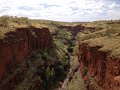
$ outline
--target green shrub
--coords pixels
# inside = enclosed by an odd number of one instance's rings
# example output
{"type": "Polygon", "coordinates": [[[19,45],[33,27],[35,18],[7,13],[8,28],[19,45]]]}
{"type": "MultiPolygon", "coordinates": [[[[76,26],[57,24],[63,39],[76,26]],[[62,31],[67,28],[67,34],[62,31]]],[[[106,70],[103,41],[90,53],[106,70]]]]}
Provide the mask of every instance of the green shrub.
{"type": "Polygon", "coordinates": [[[74,49],[74,47],[68,47],[67,50],[69,53],[73,53],[74,49]]]}
{"type": "Polygon", "coordinates": [[[88,72],[88,68],[84,68],[83,72],[83,76],[87,76],[86,75],[88,72]]]}
{"type": "Polygon", "coordinates": [[[49,54],[45,52],[44,54],[43,52],[42,59],[47,60],[49,55],[47,55],[49,54]]]}
{"type": "Polygon", "coordinates": [[[46,71],[45,72],[46,82],[47,86],[52,85],[55,77],[55,72],[53,67],[51,71],[50,68],[51,67],[47,67],[46,71]]]}

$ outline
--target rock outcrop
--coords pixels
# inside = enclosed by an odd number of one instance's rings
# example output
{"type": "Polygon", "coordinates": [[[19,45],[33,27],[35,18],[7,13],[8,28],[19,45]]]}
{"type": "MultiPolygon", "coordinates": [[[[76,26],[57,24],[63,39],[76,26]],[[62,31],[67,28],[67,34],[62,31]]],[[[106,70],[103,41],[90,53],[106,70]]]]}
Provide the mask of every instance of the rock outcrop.
{"type": "Polygon", "coordinates": [[[71,26],[62,26],[62,25],[57,28],[59,28],[66,29],[70,31],[72,35],[76,36],[79,32],[85,29],[85,27],[81,25],[71,26]]]}
{"type": "Polygon", "coordinates": [[[88,44],[84,43],[79,43],[79,53],[78,58],[80,65],[80,70],[82,74],[82,76],[85,82],[86,86],[88,89],[89,90],[103,90],[101,89],[106,90],[120,90],[120,58],[110,57],[109,53],[97,50],[102,47],[97,46],[93,47],[90,47],[88,44]]]}
{"type": "Polygon", "coordinates": [[[72,26],[61,26],[63,25],[60,26],[57,28],[66,29],[71,32],[72,35],[75,36],[80,32],[85,31],[83,30],[88,30],[92,31],[97,30],[102,30],[104,28],[98,27],[89,27],[80,25],[72,26]]]}
{"type": "Polygon", "coordinates": [[[6,74],[12,73],[14,69],[20,65],[33,51],[36,51],[43,50],[43,49],[51,47],[52,43],[52,38],[48,28],[41,28],[43,29],[39,28],[19,28],[17,29],[15,30],[17,31],[7,33],[5,38],[0,40],[0,80],[4,78],[6,74]]]}

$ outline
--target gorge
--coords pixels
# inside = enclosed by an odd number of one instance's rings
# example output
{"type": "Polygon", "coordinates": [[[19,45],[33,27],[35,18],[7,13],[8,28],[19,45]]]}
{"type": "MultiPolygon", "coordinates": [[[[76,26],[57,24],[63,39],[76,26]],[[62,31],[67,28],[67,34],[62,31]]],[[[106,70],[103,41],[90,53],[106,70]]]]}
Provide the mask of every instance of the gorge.
{"type": "MultiPolygon", "coordinates": [[[[4,37],[0,39],[0,90],[74,90],[72,89],[79,90],[120,90],[120,69],[119,44],[120,46],[119,39],[120,39],[119,35],[119,31],[109,32],[100,24],[100,26],[89,25],[89,21],[87,24],[75,23],[66,25],[66,23],[55,22],[49,21],[37,21],[31,20],[32,25],[27,25],[30,24],[26,21],[24,22],[14,21],[14,17],[12,22],[18,25],[24,24],[28,26],[24,27],[18,27],[12,26],[16,29],[13,31],[6,32],[4,37]],[[110,55],[117,50],[118,52],[117,56],[110,55]],[[115,43],[114,48],[110,43],[115,43]],[[77,82],[76,87],[74,83],[74,82],[77,82]],[[106,50],[99,50],[104,48],[106,50]],[[34,26],[38,24],[38,27],[34,26]],[[72,87],[73,84],[73,89],[72,87]]],[[[11,29],[10,25],[6,26],[1,24],[0,27],[2,32],[4,27],[5,28],[11,29]]],[[[116,23],[112,22],[112,25],[116,23]]],[[[107,23],[108,26],[111,23],[107,23]]]]}

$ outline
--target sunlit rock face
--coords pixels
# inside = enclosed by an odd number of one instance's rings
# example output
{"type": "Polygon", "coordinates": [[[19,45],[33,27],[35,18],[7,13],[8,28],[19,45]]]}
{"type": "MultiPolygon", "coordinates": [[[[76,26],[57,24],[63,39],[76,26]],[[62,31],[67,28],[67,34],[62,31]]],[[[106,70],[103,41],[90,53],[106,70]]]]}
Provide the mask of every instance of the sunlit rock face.
{"type": "Polygon", "coordinates": [[[21,63],[34,51],[43,50],[43,49],[51,47],[52,43],[52,39],[51,34],[50,35],[49,29],[45,28],[20,28],[16,29],[16,31],[7,33],[5,38],[0,40],[0,79],[4,78],[4,76],[6,73],[10,73],[21,63]]]}
{"type": "Polygon", "coordinates": [[[104,90],[119,90],[120,88],[120,76],[119,78],[120,72],[120,58],[109,57],[109,54],[105,52],[99,51],[97,50],[101,47],[95,46],[96,47],[91,47],[86,44],[83,44],[79,43],[79,53],[78,57],[80,65],[80,71],[82,75],[85,82],[86,86],[89,90],[99,90],[97,89],[102,88],[104,90]],[[91,78],[95,79],[94,80],[92,83],[91,78]]]}

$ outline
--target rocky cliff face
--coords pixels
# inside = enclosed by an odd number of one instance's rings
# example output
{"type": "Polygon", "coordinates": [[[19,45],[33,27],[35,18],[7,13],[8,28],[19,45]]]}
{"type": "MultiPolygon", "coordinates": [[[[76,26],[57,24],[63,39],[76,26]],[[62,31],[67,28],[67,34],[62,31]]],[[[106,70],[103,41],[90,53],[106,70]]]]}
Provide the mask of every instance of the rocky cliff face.
{"type": "Polygon", "coordinates": [[[85,29],[85,27],[81,25],[71,26],[61,26],[63,25],[59,26],[59,28],[66,29],[70,31],[72,35],[76,36],[78,33],[84,29],[85,29]]]}
{"type": "Polygon", "coordinates": [[[28,57],[31,53],[31,52],[40,50],[51,47],[52,39],[51,35],[48,29],[46,28],[41,28],[43,29],[37,28],[20,28],[16,29],[16,31],[7,33],[5,38],[0,40],[0,79],[3,79],[4,78],[6,74],[12,73],[13,70],[28,57]]]}
{"type": "Polygon", "coordinates": [[[91,47],[84,43],[83,44],[79,43],[79,53],[78,58],[80,65],[80,70],[82,74],[83,78],[87,88],[90,90],[103,90],[101,89],[106,90],[120,90],[120,75],[119,77],[120,73],[120,58],[116,58],[112,57],[109,56],[109,53],[104,52],[100,51],[97,50],[101,47],[95,46],[96,47],[91,47]]]}
{"type": "Polygon", "coordinates": [[[71,32],[72,35],[75,36],[80,32],[86,30],[94,31],[95,30],[101,30],[102,28],[93,27],[89,27],[80,25],[72,26],[62,26],[62,25],[57,28],[59,28],[66,29],[71,32]]]}

